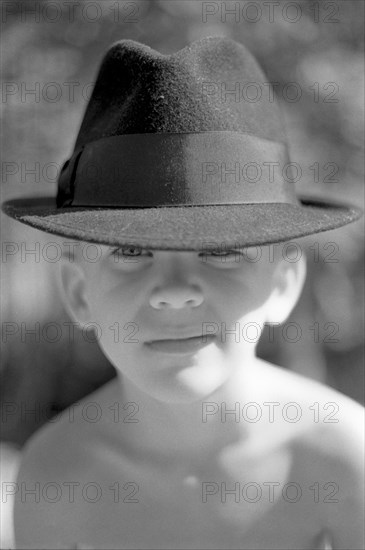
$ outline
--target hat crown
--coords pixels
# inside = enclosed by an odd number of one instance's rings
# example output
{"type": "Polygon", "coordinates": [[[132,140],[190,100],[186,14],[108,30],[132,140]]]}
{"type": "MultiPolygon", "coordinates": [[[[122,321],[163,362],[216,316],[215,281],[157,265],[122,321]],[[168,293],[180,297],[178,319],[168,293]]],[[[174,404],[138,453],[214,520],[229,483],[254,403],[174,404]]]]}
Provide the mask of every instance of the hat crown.
{"type": "Polygon", "coordinates": [[[129,40],[122,40],[111,46],[101,64],[94,89],[87,107],[72,156],[62,169],[58,183],[57,205],[61,207],[74,206],[134,207],[282,202],[297,203],[294,186],[277,171],[275,175],[267,173],[269,166],[284,166],[289,159],[279,107],[267,89],[268,83],[256,60],[244,46],[224,37],[209,37],[195,42],[174,54],[164,55],[145,45],[129,40]],[[247,93],[248,86],[253,88],[254,98],[247,93]]]}
{"type": "Polygon", "coordinates": [[[278,142],[285,142],[285,132],[277,101],[270,101],[267,79],[253,56],[244,46],[224,37],[209,37],[195,42],[174,54],[164,55],[147,46],[131,40],[121,40],[112,45],[104,57],[95,84],[76,142],[75,151],[90,142],[106,137],[128,134],[157,133],[178,133],[220,131],[232,131],[246,133],[278,142]],[[249,92],[254,95],[257,90],[257,100],[252,101],[248,96],[249,92]]]}

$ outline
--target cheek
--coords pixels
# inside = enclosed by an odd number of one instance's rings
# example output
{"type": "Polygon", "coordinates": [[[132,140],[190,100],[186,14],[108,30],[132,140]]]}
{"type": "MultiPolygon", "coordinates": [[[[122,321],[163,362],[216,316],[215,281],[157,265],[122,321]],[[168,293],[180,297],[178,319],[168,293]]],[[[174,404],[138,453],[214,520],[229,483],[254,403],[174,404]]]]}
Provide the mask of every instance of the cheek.
{"type": "Polygon", "coordinates": [[[126,324],[133,322],[136,316],[136,301],[130,293],[125,293],[105,292],[101,295],[96,297],[92,302],[92,312],[94,317],[98,319],[100,324],[105,328],[107,328],[112,325],[117,324],[122,327],[126,324]]]}
{"type": "Polygon", "coordinates": [[[99,344],[104,353],[115,367],[116,366],[121,369],[125,367],[124,363],[128,361],[128,357],[133,357],[138,349],[140,342],[140,326],[134,321],[137,317],[137,303],[133,295],[129,292],[124,290],[123,293],[120,289],[111,291],[104,291],[101,295],[100,293],[93,299],[93,314],[98,325],[99,335],[99,344]]]}
{"type": "Polygon", "coordinates": [[[100,273],[99,276],[95,277],[88,289],[88,301],[91,314],[100,325],[104,331],[114,331],[110,327],[117,325],[119,329],[123,329],[124,325],[133,322],[137,309],[136,290],[129,280],[121,280],[121,277],[110,276],[108,273],[100,273]]]}
{"type": "Polygon", "coordinates": [[[272,289],[271,278],[263,271],[252,265],[252,269],[245,269],[229,274],[227,273],[221,277],[219,287],[219,293],[217,292],[215,300],[219,300],[219,309],[230,318],[235,320],[249,314],[249,313],[257,310],[264,304],[271,294],[272,289]]]}

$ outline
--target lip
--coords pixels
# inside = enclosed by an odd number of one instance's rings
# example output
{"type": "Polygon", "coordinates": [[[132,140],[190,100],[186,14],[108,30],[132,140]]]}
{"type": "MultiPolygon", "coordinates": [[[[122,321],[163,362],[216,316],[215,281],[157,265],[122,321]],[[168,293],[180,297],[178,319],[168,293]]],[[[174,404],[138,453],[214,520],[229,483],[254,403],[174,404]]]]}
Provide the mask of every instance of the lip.
{"type": "Polygon", "coordinates": [[[146,346],[155,351],[170,354],[186,354],[193,353],[209,345],[215,341],[215,335],[201,335],[199,336],[181,339],[171,339],[150,341],[145,343],[146,346]]]}

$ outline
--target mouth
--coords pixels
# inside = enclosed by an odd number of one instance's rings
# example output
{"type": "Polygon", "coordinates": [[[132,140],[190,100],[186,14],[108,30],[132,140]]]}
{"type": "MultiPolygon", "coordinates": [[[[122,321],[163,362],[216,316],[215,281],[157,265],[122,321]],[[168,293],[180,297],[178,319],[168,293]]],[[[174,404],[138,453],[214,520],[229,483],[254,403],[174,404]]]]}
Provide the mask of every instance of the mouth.
{"type": "Polygon", "coordinates": [[[144,343],[148,348],[152,350],[164,353],[177,354],[186,354],[193,353],[209,345],[214,342],[216,337],[213,335],[199,335],[201,336],[192,337],[181,339],[174,339],[156,340],[144,343]]]}

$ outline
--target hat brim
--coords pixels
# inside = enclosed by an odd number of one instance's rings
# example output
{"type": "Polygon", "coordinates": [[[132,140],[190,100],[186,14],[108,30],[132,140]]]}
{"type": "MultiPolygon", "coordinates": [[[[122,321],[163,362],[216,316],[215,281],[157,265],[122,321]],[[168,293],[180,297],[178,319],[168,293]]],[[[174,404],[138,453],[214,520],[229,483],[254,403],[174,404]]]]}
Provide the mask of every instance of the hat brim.
{"type": "Polygon", "coordinates": [[[76,240],[113,246],[133,245],[150,249],[191,251],[200,250],[212,245],[238,247],[264,245],[286,241],[338,228],[362,217],[362,210],[356,207],[303,197],[298,205],[279,203],[239,204],[200,206],[184,206],[144,208],[99,208],[81,207],[57,208],[55,199],[51,197],[33,197],[9,200],[2,204],[2,210],[9,216],[23,223],[45,232],[76,240]]]}

